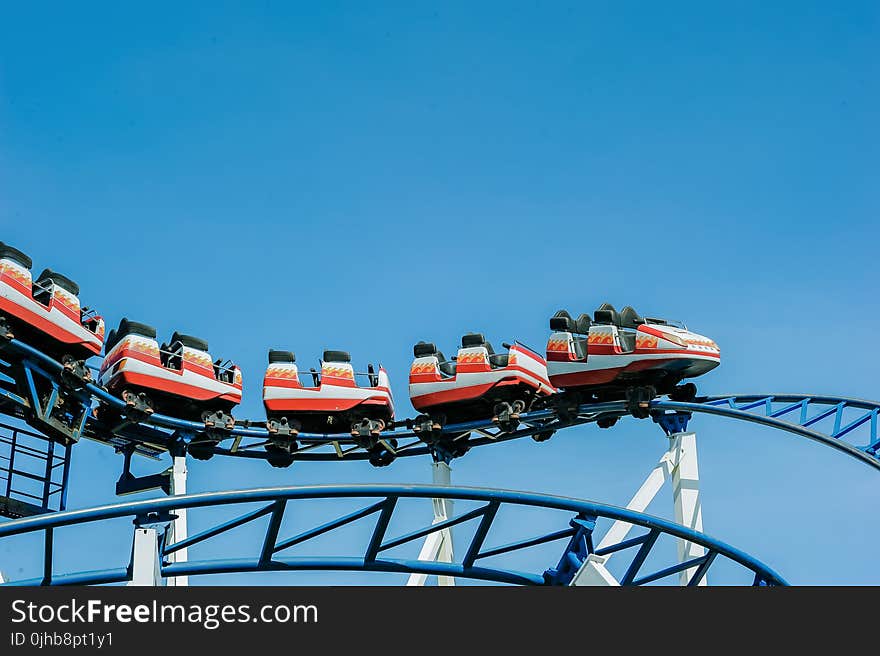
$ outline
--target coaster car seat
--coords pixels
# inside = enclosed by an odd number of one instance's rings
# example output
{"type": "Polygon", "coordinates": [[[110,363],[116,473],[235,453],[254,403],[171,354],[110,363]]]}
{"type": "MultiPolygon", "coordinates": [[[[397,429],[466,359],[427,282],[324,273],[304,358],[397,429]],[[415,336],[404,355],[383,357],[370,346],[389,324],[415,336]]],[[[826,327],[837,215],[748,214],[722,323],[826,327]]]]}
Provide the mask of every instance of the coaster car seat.
{"type": "Polygon", "coordinates": [[[129,335],[139,335],[151,339],[156,339],[157,333],[155,328],[146,324],[132,321],[123,317],[117,329],[111,330],[105,341],[105,353],[109,353],[122,339],[129,335]]]}
{"type": "Polygon", "coordinates": [[[351,363],[351,358],[350,353],[338,350],[325,350],[323,353],[323,362],[351,363]]]}
{"type": "Polygon", "coordinates": [[[576,332],[576,324],[570,314],[565,310],[558,310],[550,320],[550,329],[559,332],[576,332]]]}
{"type": "Polygon", "coordinates": [[[268,355],[269,363],[295,363],[296,361],[295,354],[290,351],[270,349],[268,355]]]}
{"type": "Polygon", "coordinates": [[[33,264],[31,258],[21,251],[0,241],[0,259],[8,259],[20,265],[29,270],[31,269],[33,264]]]}
{"type": "Polygon", "coordinates": [[[620,313],[620,327],[637,330],[639,325],[645,324],[645,320],[630,306],[626,306],[620,313]]]}
{"type": "Polygon", "coordinates": [[[487,350],[490,367],[495,368],[502,368],[508,365],[509,358],[509,354],[496,354],[491,344],[485,338],[483,334],[479,333],[468,333],[462,337],[461,344],[461,348],[466,348],[483,347],[487,350]]]}
{"type": "Polygon", "coordinates": [[[52,296],[51,285],[56,285],[74,296],[78,297],[80,290],[77,284],[67,277],[48,268],[43,270],[36,280],[33,283],[33,299],[47,306],[51,300],[52,296]]]}
{"type": "Polygon", "coordinates": [[[594,313],[594,322],[598,324],[609,324],[619,326],[620,324],[620,317],[614,306],[608,303],[603,303],[594,313]]]}
{"type": "Polygon", "coordinates": [[[550,320],[550,329],[556,332],[566,332],[578,335],[583,335],[583,337],[574,336],[572,342],[575,355],[580,361],[585,358],[587,354],[588,334],[592,322],[590,318],[587,314],[581,314],[576,321],[571,316],[566,310],[558,310],[550,320]]]}
{"type": "Polygon", "coordinates": [[[490,356],[495,353],[490,343],[486,342],[484,335],[480,333],[468,333],[463,336],[461,340],[461,348],[467,348],[482,347],[486,348],[490,356]]]}
{"type": "Polygon", "coordinates": [[[644,323],[644,319],[630,306],[626,306],[621,312],[619,316],[619,326],[622,330],[619,331],[619,336],[621,347],[624,351],[631,351],[635,349],[636,339],[635,331],[637,331],[639,326],[644,323]]]}
{"type": "Polygon", "coordinates": [[[575,323],[576,328],[575,332],[584,335],[588,335],[592,324],[592,321],[590,317],[587,313],[582,313],[578,318],[575,323]]]}
{"type": "Polygon", "coordinates": [[[175,331],[172,336],[170,343],[172,347],[178,342],[184,346],[190,348],[203,351],[209,351],[209,346],[207,341],[202,339],[175,331]]]}
{"type": "Polygon", "coordinates": [[[456,363],[453,361],[447,361],[443,353],[437,350],[435,344],[421,341],[414,346],[413,350],[415,358],[428,357],[433,356],[437,358],[441,373],[447,376],[454,376],[456,372],[456,363]]]}

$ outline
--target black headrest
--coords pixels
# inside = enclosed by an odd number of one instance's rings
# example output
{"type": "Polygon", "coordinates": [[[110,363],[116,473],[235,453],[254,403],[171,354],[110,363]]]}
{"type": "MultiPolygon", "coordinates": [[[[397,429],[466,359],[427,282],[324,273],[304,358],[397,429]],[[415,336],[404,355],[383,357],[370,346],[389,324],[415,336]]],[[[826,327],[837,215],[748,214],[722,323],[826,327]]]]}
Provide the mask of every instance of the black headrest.
{"type": "Polygon", "coordinates": [[[118,341],[130,334],[140,335],[152,339],[156,338],[157,333],[155,328],[146,324],[128,320],[127,318],[123,318],[120,322],[118,329],[116,331],[116,337],[118,341]]]}
{"type": "Polygon", "coordinates": [[[325,350],[323,353],[323,361],[328,362],[347,363],[351,363],[351,357],[348,352],[336,350],[325,350]]]}
{"type": "Polygon", "coordinates": [[[134,334],[143,336],[152,339],[156,339],[156,330],[151,326],[136,322],[130,321],[124,317],[120,322],[118,329],[111,329],[105,340],[104,346],[105,354],[110,352],[125,336],[134,334]]]}
{"type": "Polygon", "coordinates": [[[598,324],[610,324],[615,325],[619,324],[619,318],[617,312],[613,310],[596,310],[594,313],[594,321],[598,324]]]}
{"type": "Polygon", "coordinates": [[[619,316],[614,306],[606,302],[601,305],[594,313],[594,321],[597,323],[602,323],[619,324],[619,316]]]}
{"type": "Polygon", "coordinates": [[[270,364],[275,363],[295,363],[295,355],[293,352],[289,351],[270,349],[268,353],[268,359],[270,364]]]}
{"type": "Polygon", "coordinates": [[[586,313],[582,313],[578,318],[575,323],[576,328],[576,332],[580,334],[587,335],[589,332],[590,327],[592,323],[590,316],[586,313]]]}
{"type": "Polygon", "coordinates": [[[485,346],[485,339],[483,334],[479,333],[468,333],[463,336],[461,340],[461,348],[468,348],[480,346],[485,346]]]}
{"type": "Polygon", "coordinates": [[[117,342],[116,329],[111,329],[105,339],[104,347],[105,349],[105,354],[110,352],[117,342]]]}
{"type": "Polygon", "coordinates": [[[462,337],[461,344],[462,348],[485,347],[489,355],[494,355],[494,350],[491,344],[485,340],[484,335],[480,333],[468,333],[462,337]]]}
{"type": "Polygon", "coordinates": [[[32,266],[32,262],[31,258],[19,250],[0,241],[0,258],[9,259],[21,265],[27,269],[30,270],[32,266]]]}
{"type": "Polygon", "coordinates": [[[558,310],[550,320],[550,329],[555,331],[566,332],[575,332],[575,324],[570,315],[566,310],[558,310]]]}
{"type": "Polygon", "coordinates": [[[209,351],[208,341],[196,337],[180,333],[176,331],[172,334],[171,345],[179,341],[183,346],[194,349],[204,351],[209,351]]]}
{"type": "Polygon", "coordinates": [[[79,286],[69,278],[52,270],[47,268],[38,277],[37,282],[44,285],[50,281],[67,291],[73,295],[78,296],[80,291],[79,286]]]}
{"type": "Polygon", "coordinates": [[[421,341],[414,346],[413,349],[414,356],[418,358],[435,355],[437,351],[435,344],[421,341]]]}
{"type": "Polygon", "coordinates": [[[620,325],[625,328],[635,328],[644,323],[644,319],[630,306],[625,306],[620,314],[620,325]]]}

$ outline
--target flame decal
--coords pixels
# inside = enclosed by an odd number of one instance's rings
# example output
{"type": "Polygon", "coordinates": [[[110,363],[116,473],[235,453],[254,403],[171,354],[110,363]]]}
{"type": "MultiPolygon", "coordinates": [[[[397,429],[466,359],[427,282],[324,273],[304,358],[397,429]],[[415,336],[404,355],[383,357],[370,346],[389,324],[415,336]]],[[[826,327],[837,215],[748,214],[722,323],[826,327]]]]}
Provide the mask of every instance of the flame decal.
{"type": "Polygon", "coordinates": [[[487,363],[487,355],[482,352],[461,353],[460,350],[457,360],[457,364],[468,364],[487,363]]]}
{"type": "Polygon", "coordinates": [[[206,353],[194,350],[188,348],[184,348],[183,358],[185,362],[206,368],[212,368],[213,364],[210,358],[206,353]]]}
{"type": "Polygon", "coordinates": [[[24,287],[31,287],[32,281],[29,271],[9,261],[0,261],[0,275],[7,276],[13,279],[24,287]]]}
{"type": "Polygon", "coordinates": [[[332,367],[324,366],[322,369],[322,375],[336,378],[354,380],[353,372],[350,368],[344,367],[332,367]]]}
{"type": "Polygon", "coordinates": [[[293,367],[271,367],[267,369],[266,377],[289,379],[298,379],[298,370],[293,367]]]}
{"type": "Polygon", "coordinates": [[[552,339],[548,341],[546,350],[549,352],[567,352],[569,349],[569,339],[552,339]]]}
{"type": "Polygon", "coordinates": [[[657,348],[658,344],[658,339],[656,336],[648,335],[642,335],[640,334],[636,336],[636,348],[641,349],[652,349],[657,348]]]}
{"type": "Polygon", "coordinates": [[[53,292],[53,297],[56,302],[63,305],[75,313],[80,312],[80,306],[78,298],[75,296],[55,285],[53,292]]]}

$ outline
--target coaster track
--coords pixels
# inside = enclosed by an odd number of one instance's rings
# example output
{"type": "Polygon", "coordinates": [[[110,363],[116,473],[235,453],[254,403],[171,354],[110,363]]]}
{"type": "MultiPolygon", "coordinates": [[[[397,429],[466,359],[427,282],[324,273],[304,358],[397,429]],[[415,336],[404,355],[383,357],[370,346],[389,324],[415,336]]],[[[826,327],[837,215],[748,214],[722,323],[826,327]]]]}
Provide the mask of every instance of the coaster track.
{"type": "MultiPolygon", "coordinates": [[[[0,524],[0,542],[13,536],[41,532],[46,535],[43,577],[14,582],[10,585],[75,585],[121,583],[134,578],[134,557],[127,567],[56,575],[53,570],[54,535],[66,527],[130,516],[136,527],[159,530],[160,577],[225,573],[334,570],[439,575],[523,585],[568,585],[589,555],[606,556],[614,553],[623,566],[620,585],[645,585],[690,570],[688,585],[697,586],[721,556],[747,570],[753,585],[787,585],[781,576],[751,556],[712,537],[657,517],[595,502],[522,492],[460,487],[407,485],[353,485],[345,486],[284,487],[196,494],[39,515],[0,524]],[[169,557],[177,551],[204,543],[239,527],[262,519],[268,518],[258,554],[234,559],[169,561],[169,557]],[[433,562],[385,555],[389,551],[434,533],[472,521],[477,525],[458,562],[433,562]],[[500,513],[512,507],[558,511],[559,529],[539,535],[528,535],[512,543],[487,547],[500,513]],[[366,518],[374,518],[363,551],[350,556],[291,556],[281,553],[366,518]],[[389,537],[389,525],[407,522],[395,510],[407,499],[471,502],[477,507],[443,521],[389,537]],[[256,504],[262,505],[175,543],[164,541],[175,511],[256,504]],[[368,505],[291,536],[280,537],[285,516],[309,516],[302,504],[321,499],[363,500],[368,505]],[[555,542],[562,542],[558,564],[541,572],[525,572],[491,564],[492,558],[555,542]],[[644,530],[641,535],[596,549],[593,536],[598,521],[623,521],[644,530]],[[683,540],[704,547],[705,553],[696,559],[658,567],[657,562],[669,557],[656,547],[663,538],[683,540]]],[[[340,540],[353,549],[352,539],[340,540]]]]}
{"type": "MultiPolygon", "coordinates": [[[[52,571],[55,529],[118,517],[133,516],[136,526],[160,527],[158,571],[163,578],[215,573],[320,570],[393,572],[533,585],[570,584],[589,557],[628,552],[632,556],[619,581],[622,585],[643,585],[679,573],[693,586],[701,583],[718,555],[751,571],[755,585],[783,585],[786,581],[762,563],[726,544],[687,527],[638,512],[592,502],[517,492],[429,486],[358,486],[253,490],[192,495],[73,511],[64,511],[71,448],[82,437],[111,446],[127,458],[116,493],[161,487],[167,491],[167,474],[134,479],[128,469],[131,456],[195,455],[194,445],[202,446],[199,460],[219,456],[270,459],[265,447],[272,439],[263,420],[240,420],[231,428],[207,428],[203,424],[157,413],[146,415],[128,414],[125,403],[91,382],[72,379],[62,364],[18,339],[0,340],[0,412],[26,421],[40,433],[28,433],[9,425],[7,492],[13,489],[12,476],[43,481],[42,492],[5,515],[38,514],[0,524],[0,538],[42,531],[45,535],[43,577],[14,583],[52,585],[123,582],[133,580],[134,554],[128,568],[58,575],[52,571]],[[566,527],[488,550],[483,544],[501,506],[565,510],[572,514],[566,527]],[[173,554],[267,515],[270,521],[259,556],[233,559],[175,561],[173,554]],[[324,498],[371,498],[378,499],[362,509],[280,542],[277,534],[288,502],[324,498]],[[388,550],[474,519],[479,525],[459,563],[385,557],[388,550]],[[346,557],[292,557],[279,553],[293,546],[375,514],[376,522],[365,553],[346,557]],[[479,508],[389,540],[385,533],[399,500],[407,498],[435,499],[435,503],[458,500],[483,503],[479,508]],[[256,501],[269,504],[177,542],[166,542],[174,509],[245,504],[256,501]],[[523,572],[476,562],[559,540],[567,540],[557,565],[540,572],[523,572]],[[656,559],[655,543],[664,536],[704,547],[705,554],[645,573],[645,560],[656,559]],[[39,438],[41,432],[48,445],[43,477],[13,468],[12,457],[33,447],[18,445],[23,436],[39,438]],[[597,521],[616,520],[646,529],[641,535],[594,549],[593,536],[597,521]],[[114,408],[123,419],[109,426],[102,408],[114,408]],[[3,353],[11,353],[20,365],[13,367],[3,353]],[[58,426],[70,434],[59,440],[58,426]],[[66,403],[64,412],[58,413],[61,398],[66,403]],[[54,509],[50,504],[53,494],[58,500],[54,509]]],[[[651,417],[668,434],[682,433],[694,413],[714,415],[776,429],[823,444],[879,470],[877,422],[880,404],[872,401],[815,394],[742,394],[700,397],[688,403],[656,399],[650,403],[651,417]]],[[[523,414],[515,430],[504,430],[488,420],[447,425],[428,442],[413,433],[410,419],[381,434],[391,458],[425,455],[447,462],[473,448],[528,437],[542,442],[561,429],[596,422],[607,428],[629,414],[625,402],[594,403],[570,407],[561,402],[523,414]]],[[[367,460],[372,455],[350,435],[299,434],[293,460],[311,461],[367,460]]]]}
{"type": "MultiPolygon", "coordinates": [[[[880,470],[880,441],[877,429],[880,404],[871,401],[814,394],[751,394],[701,397],[690,403],[656,400],[651,402],[654,419],[663,423],[663,415],[702,413],[753,423],[788,432],[821,443],[880,470]],[[861,443],[852,443],[860,435],[861,443]]],[[[471,448],[526,437],[545,439],[554,432],[567,427],[623,417],[628,414],[624,402],[586,404],[563,412],[553,408],[524,413],[517,430],[503,431],[489,420],[444,425],[441,440],[428,445],[406,427],[408,422],[397,422],[400,428],[383,433],[383,440],[394,457],[432,454],[447,459],[460,455],[471,448]]],[[[89,409],[75,438],[82,436],[121,449],[129,448],[142,455],[154,457],[209,440],[203,424],[156,413],[146,417],[133,418],[113,426],[106,425],[93,410],[103,404],[125,413],[125,403],[90,382],[78,392],[89,409]]],[[[56,390],[65,385],[62,364],[20,341],[12,338],[4,346],[23,356],[30,394],[26,396],[0,387],[0,410],[22,417],[39,418],[42,402],[37,396],[32,380],[36,375],[48,379],[56,390]]],[[[242,420],[231,430],[213,429],[210,436],[214,454],[229,456],[266,459],[267,455],[263,448],[271,440],[263,420],[242,420]]],[[[370,455],[348,435],[326,435],[301,433],[296,437],[299,447],[294,454],[295,460],[314,461],[365,460],[370,455]]],[[[11,376],[3,374],[0,365],[0,382],[19,384],[11,376]]]]}

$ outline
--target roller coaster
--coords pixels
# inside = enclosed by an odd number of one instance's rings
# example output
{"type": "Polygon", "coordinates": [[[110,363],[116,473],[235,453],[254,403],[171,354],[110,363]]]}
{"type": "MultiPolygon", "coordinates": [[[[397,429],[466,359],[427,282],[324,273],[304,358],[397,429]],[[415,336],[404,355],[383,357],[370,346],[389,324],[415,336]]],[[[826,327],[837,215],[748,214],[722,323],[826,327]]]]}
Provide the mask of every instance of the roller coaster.
{"type": "MultiPolygon", "coordinates": [[[[329,570],[408,573],[410,585],[421,585],[433,574],[442,585],[460,578],[528,585],[642,585],[676,576],[683,585],[706,585],[710,568],[721,556],[743,568],[753,585],[785,585],[785,580],[765,564],[702,532],[695,434],[687,428],[694,415],[707,414],[762,425],[812,440],[879,470],[878,403],[865,400],[801,394],[698,396],[693,384],[678,384],[685,377],[702,373],[717,364],[717,345],[668,321],[641,318],[629,307],[619,316],[610,305],[575,320],[562,311],[552,319],[547,361],[522,345],[505,345],[508,354],[498,355],[480,334],[466,335],[456,358],[447,362],[433,344],[417,344],[409,388],[419,417],[395,421],[386,372],[368,368],[368,385],[356,386],[348,353],[327,351],[321,371],[312,370],[313,388],[301,385],[292,352],[272,352],[263,388],[268,419],[235,420],[229,412],[241,398],[242,374],[232,363],[210,360],[205,342],[175,333],[169,345],[156,346],[147,327],[121,327],[107,338],[108,354],[99,367],[87,364],[103,343],[103,318],[80,309],[74,282],[49,270],[33,286],[60,299],[86,328],[75,348],[48,348],[34,328],[8,317],[0,326],[0,412],[30,427],[0,423],[0,513],[11,520],[0,524],[0,541],[20,534],[43,534],[44,566],[41,577],[7,582],[18,586],[115,583],[184,585],[191,575],[237,572],[329,570]],[[670,446],[626,508],[531,493],[452,487],[448,463],[476,448],[528,437],[542,443],[564,428],[593,423],[608,429],[627,416],[653,420],[668,437],[670,446]],[[429,456],[433,462],[434,486],[339,486],[259,489],[186,495],[186,456],[201,460],[219,457],[262,459],[279,468],[301,461],[337,462],[363,460],[386,467],[401,457],[429,456]],[[54,531],[120,517],[131,517],[135,527],[130,563],[121,569],[59,574],[54,571],[54,531]],[[108,446],[124,457],[116,494],[162,489],[169,497],[72,511],[66,509],[72,450],[82,438],[108,446]],[[219,385],[214,406],[197,403],[194,392],[177,394],[182,403],[149,397],[148,368],[121,370],[139,347],[157,368],[199,366],[219,385]],[[555,511],[562,516],[558,530],[496,546],[485,545],[499,523],[498,510],[526,507],[555,511]],[[267,523],[259,555],[231,559],[193,560],[187,550],[263,517],[267,523]],[[367,518],[375,520],[362,552],[349,557],[291,556],[280,553],[367,518]],[[321,499],[364,501],[368,504],[287,538],[279,538],[287,506],[321,499]],[[433,523],[390,538],[388,528],[402,500],[432,500],[433,523]],[[537,573],[506,567],[503,556],[561,541],[558,562],[537,573]],[[187,535],[187,513],[210,507],[235,507],[255,503],[265,504],[196,534],[187,535]],[[675,523],[643,513],[666,480],[674,486],[675,523]],[[174,466],[155,475],[135,477],[129,468],[134,455],[156,460],[169,455],[174,466]],[[471,522],[477,525],[462,558],[455,560],[451,528],[471,522]],[[661,539],[676,541],[677,563],[656,567],[661,539]],[[390,551],[424,541],[417,558],[390,556],[390,551]],[[468,391],[492,389],[490,404],[468,391]],[[453,503],[476,505],[456,516],[453,503]],[[616,574],[606,565],[616,553],[616,574]],[[612,364],[595,366],[604,355],[612,364]]],[[[3,246],[0,257],[15,257],[19,275],[26,257],[3,246]]]]}

